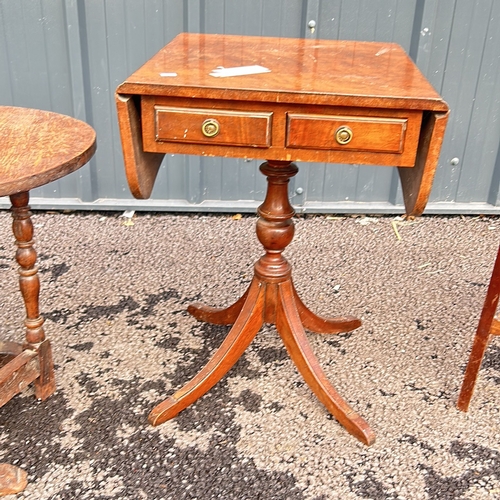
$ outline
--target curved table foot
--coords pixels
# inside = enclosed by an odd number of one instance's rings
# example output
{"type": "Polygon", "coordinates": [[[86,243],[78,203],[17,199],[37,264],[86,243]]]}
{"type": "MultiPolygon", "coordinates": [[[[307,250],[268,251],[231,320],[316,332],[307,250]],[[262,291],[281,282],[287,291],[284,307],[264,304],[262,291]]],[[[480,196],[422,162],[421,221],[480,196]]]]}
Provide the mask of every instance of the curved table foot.
{"type": "Polygon", "coordinates": [[[16,494],[24,490],[27,485],[27,472],[20,468],[6,463],[0,463],[0,496],[16,494]]]}
{"type": "Polygon", "coordinates": [[[246,300],[239,315],[229,333],[219,348],[202,370],[181,389],[154,408],[147,419],[153,425],[158,425],[174,417],[181,411],[201,397],[217,383],[232,367],[248,347],[263,324],[264,299],[265,287],[256,280],[253,280],[247,294],[246,300]]]}
{"type": "Polygon", "coordinates": [[[199,320],[213,324],[224,325],[229,325],[234,324],[243,307],[248,296],[249,291],[252,285],[252,283],[240,299],[230,306],[226,308],[216,308],[208,306],[198,302],[188,305],[188,312],[194,317],[199,320]]]}
{"type": "Polygon", "coordinates": [[[349,332],[361,326],[361,320],[352,316],[337,317],[331,318],[325,318],[318,315],[309,310],[307,306],[301,300],[295,288],[292,283],[292,291],[288,292],[293,294],[293,300],[295,301],[298,313],[302,324],[306,329],[316,333],[325,334],[335,334],[349,332]]]}
{"type": "Polygon", "coordinates": [[[311,348],[304,331],[299,313],[291,297],[293,290],[291,282],[287,281],[279,285],[279,294],[276,324],[279,333],[292,360],[298,368],[304,379],[318,398],[348,432],[367,445],[373,444],[376,436],[369,426],[342,398],[328,380],[320,366],[311,348]]]}

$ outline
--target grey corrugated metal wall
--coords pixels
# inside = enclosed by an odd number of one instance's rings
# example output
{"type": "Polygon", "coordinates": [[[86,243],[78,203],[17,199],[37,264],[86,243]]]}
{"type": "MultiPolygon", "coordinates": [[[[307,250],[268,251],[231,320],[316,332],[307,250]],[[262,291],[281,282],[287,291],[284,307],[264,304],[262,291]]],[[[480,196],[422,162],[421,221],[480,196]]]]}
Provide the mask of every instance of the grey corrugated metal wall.
{"type": "MultiPolygon", "coordinates": [[[[259,162],[230,159],[169,156],[162,166],[151,200],[134,200],[129,193],[124,173],[113,96],[116,86],[181,31],[295,37],[389,41],[401,44],[450,105],[452,112],[427,213],[500,213],[500,0],[113,0],[0,0],[0,104],[33,107],[65,113],[87,121],[95,128],[98,136],[98,152],[89,165],[64,179],[32,192],[32,206],[36,208],[126,209],[208,210],[237,211],[253,210],[263,198],[264,180],[257,168],[259,162]],[[309,28],[309,21],[316,21],[315,31],[309,28]]],[[[322,212],[402,212],[400,189],[396,169],[318,164],[300,164],[300,171],[292,186],[294,204],[300,210],[322,212]]],[[[0,206],[9,206],[5,197],[0,206]]]]}

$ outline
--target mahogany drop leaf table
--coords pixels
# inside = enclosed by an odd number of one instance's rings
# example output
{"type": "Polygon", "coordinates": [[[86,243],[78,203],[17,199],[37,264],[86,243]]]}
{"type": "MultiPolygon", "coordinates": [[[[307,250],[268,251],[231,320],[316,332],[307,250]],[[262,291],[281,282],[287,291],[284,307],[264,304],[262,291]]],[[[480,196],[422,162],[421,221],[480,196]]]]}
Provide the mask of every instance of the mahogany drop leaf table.
{"type": "Polygon", "coordinates": [[[350,331],[360,326],[360,320],[349,316],[321,318],[307,308],[296,293],[291,276],[291,266],[281,254],[294,237],[293,210],[288,197],[288,182],[298,171],[295,161],[382,165],[399,168],[407,215],[420,215],[425,207],[432,184],[448,116],[448,107],[400,46],[391,43],[317,40],[193,34],[178,36],[118,87],[116,98],[126,173],[131,191],[138,198],[150,197],[160,163],[166,153],[260,159],[266,160],[259,170],[267,177],[268,186],[264,202],[258,209],[257,235],[266,253],[258,260],[250,287],[236,303],[225,309],[218,309],[199,304],[192,304],[187,310],[197,319],[217,324],[233,325],[226,338],[205,367],[187,384],[152,410],[148,420],[155,426],[173,417],[204,394],[220,380],[241,356],[264,323],[275,324],[292,360],[316,396],[349,432],[368,445],[374,442],[375,436],[370,427],[338,394],[323,372],[308,342],[304,328],[324,335],[350,331]]]}

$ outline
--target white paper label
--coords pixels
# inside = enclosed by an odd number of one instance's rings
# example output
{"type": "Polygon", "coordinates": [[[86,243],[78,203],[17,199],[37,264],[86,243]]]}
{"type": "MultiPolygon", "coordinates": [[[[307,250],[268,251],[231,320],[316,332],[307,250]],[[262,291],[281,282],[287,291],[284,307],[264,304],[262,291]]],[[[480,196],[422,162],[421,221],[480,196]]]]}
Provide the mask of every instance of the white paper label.
{"type": "Polygon", "coordinates": [[[254,74],[267,73],[272,70],[259,65],[253,65],[251,66],[245,66],[228,68],[220,67],[213,69],[209,76],[218,77],[228,77],[250,75],[254,74]]]}

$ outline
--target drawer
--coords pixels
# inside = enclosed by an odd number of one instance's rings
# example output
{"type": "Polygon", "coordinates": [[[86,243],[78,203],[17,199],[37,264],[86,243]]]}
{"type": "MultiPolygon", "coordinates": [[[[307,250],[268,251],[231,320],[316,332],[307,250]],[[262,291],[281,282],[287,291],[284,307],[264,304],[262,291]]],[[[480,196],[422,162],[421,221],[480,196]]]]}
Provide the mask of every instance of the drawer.
{"type": "Polygon", "coordinates": [[[271,128],[272,112],[253,112],[172,107],[155,105],[155,127],[156,141],[223,145],[262,148],[271,147],[271,128]]]}
{"type": "Polygon", "coordinates": [[[294,148],[358,151],[363,152],[386,153],[402,153],[409,119],[405,117],[398,118],[370,116],[366,116],[299,114],[288,113],[287,118],[286,147],[294,148]]]}

